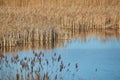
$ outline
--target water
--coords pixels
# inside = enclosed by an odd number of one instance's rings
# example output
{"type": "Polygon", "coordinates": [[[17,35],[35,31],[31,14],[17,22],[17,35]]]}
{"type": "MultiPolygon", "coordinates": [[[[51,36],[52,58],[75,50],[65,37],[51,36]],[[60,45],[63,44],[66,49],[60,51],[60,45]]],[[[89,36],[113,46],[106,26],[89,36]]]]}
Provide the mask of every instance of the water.
{"type": "Polygon", "coordinates": [[[13,54],[8,52],[8,53],[3,54],[1,58],[0,59],[0,80],[28,80],[40,80],[38,79],[48,80],[48,76],[49,78],[49,80],[120,80],[120,40],[118,39],[113,38],[109,38],[105,40],[101,40],[100,38],[92,37],[88,38],[86,39],[88,40],[74,39],[65,41],[63,47],[59,48],[55,48],[50,50],[29,50],[21,51],[14,53],[13,54]]]}

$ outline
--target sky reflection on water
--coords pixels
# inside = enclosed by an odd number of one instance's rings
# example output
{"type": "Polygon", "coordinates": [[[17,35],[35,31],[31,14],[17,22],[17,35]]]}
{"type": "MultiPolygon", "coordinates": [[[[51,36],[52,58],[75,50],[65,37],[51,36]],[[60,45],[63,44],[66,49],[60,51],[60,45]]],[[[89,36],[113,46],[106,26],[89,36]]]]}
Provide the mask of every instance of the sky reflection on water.
{"type": "Polygon", "coordinates": [[[101,40],[100,38],[91,37],[93,38],[88,38],[86,41],[78,39],[73,39],[68,42],[65,43],[63,48],[72,49],[112,49],[110,50],[116,49],[120,49],[120,40],[118,39],[110,38],[104,41],[105,40],[101,40]]]}
{"type": "MultiPolygon", "coordinates": [[[[71,66],[70,67],[65,67],[67,68],[61,72],[59,72],[59,69],[56,73],[57,68],[59,68],[60,63],[56,61],[54,67],[52,63],[48,64],[52,67],[46,67],[48,66],[44,65],[44,69],[42,72],[42,73],[47,72],[51,73],[52,71],[54,72],[53,75],[50,75],[50,80],[53,80],[55,75],[57,74],[59,78],[61,75],[63,78],[63,80],[73,80],[71,79],[78,80],[120,80],[120,59],[120,40],[113,39],[109,39],[105,41],[103,41],[97,38],[93,37],[94,38],[90,38],[86,41],[78,40],[79,39],[74,39],[70,41],[65,43],[64,46],[64,47],[58,49],[48,50],[42,50],[43,53],[45,53],[43,59],[43,61],[44,63],[47,58],[50,62],[51,60],[51,56],[52,58],[55,52],[57,56],[60,55],[61,55],[61,62],[63,62],[65,66],[67,66],[70,62],[71,66]],[[76,63],[78,67],[78,71],[76,71],[75,65],[76,63]],[[70,71],[65,71],[68,69],[70,69],[70,71]]],[[[7,68],[4,66],[1,67],[0,74],[1,74],[0,79],[7,74],[6,73],[6,71],[8,75],[9,74],[12,72],[15,76],[16,70],[20,68],[20,66],[18,63],[17,65],[12,63],[11,62],[12,70],[11,67],[7,68]]],[[[27,51],[18,52],[15,54],[8,54],[10,53],[4,54],[9,58],[17,54],[19,55],[20,60],[24,59],[27,55],[28,58],[34,58],[33,51],[34,50],[31,50],[27,51]]],[[[36,53],[38,53],[41,51],[39,50],[35,50],[36,53]]],[[[37,69],[38,66],[33,66],[37,69]]],[[[23,74],[25,74],[24,72],[23,74]]],[[[4,62],[3,63],[4,65],[4,62]]]]}

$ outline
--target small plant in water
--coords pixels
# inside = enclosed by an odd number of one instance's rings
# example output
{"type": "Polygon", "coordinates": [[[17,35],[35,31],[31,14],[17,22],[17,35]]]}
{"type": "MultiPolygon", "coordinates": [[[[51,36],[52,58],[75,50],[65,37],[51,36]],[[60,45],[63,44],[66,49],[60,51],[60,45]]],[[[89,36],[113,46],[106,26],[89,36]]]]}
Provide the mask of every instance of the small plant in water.
{"type": "Polygon", "coordinates": [[[66,78],[66,76],[70,76],[70,73],[73,77],[76,75],[72,75],[76,72],[77,74],[78,68],[78,63],[74,64],[75,65],[75,69],[73,72],[70,68],[72,63],[67,63],[67,66],[62,60],[62,56],[59,54],[54,53],[54,54],[50,56],[46,56],[45,53],[44,53],[41,51],[37,53],[38,52],[33,51],[32,53],[33,57],[32,58],[27,56],[21,58],[21,56],[17,54],[17,56],[15,53],[14,57],[12,54],[11,58],[8,54],[7,56],[5,55],[1,55],[0,58],[0,73],[8,72],[7,73],[6,75],[2,74],[0,77],[0,79],[5,80],[3,79],[8,80],[14,80],[12,79],[19,80],[65,80],[66,78]],[[6,77],[1,77],[4,76],[6,77]],[[5,70],[7,71],[4,71],[5,70]]]}

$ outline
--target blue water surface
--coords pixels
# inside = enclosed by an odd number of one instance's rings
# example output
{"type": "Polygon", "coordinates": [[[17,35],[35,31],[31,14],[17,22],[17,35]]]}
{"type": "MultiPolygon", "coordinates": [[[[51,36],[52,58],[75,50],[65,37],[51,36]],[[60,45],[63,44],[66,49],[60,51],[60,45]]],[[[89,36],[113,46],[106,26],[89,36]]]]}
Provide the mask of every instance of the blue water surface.
{"type": "MultiPolygon", "coordinates": [[[[44,58],[49,60],[50,61],[51,61],[51,57],[56,53],[56,55],[61,55],[61,62],[63,62],[66,67],[62,72],[56,71],[60,63],[59,61],[57,64],[57,62],[53,65],[52,63],[48,64],[50,65],[49,67],[45,65],[44,68],[43,72],[49,72],[50,79],[53,80],[55,75],[59,75],[58,77],[62,76],[63,78],[63,80],[120,80],[120,40],[112,39],[111,38],[106,40],[105,41],[98,38],[92,37],[94,38],[90,38],[85,41],[77,39],[73,39],[69,41],[66,41],[63,47],[62,48],[58,48],[50,50],[34,50],[34,51],[38,53],[41,51],[45,53],[45,57],[44,58]],[[76,72],[76,63],[78,68],[76,72]],[[67,66],[70,62],[70,66],[69,67],[67,66]],[[52,76],[51,73],[51,72],[53,72],[52,76]],[[66,70],[69,69],[69,71],[66,70]]],[[[16,68],[19,69],[20,67],[19,65],[10,63],[12,64],[10,64],[12,67],[12,71],[11,68],[7,68],[3,66],[1,70],[0,71],[0,79],[1,77],[6,75],[6,71],[9,75],[11,73],[15,74],[16,68]]],[[[6,55],[7,55],[10,57],[14,55],[18,54],[21,60],[25,57],[27,56],[28,57],[33,58],[33,50],[27,50],[25,51],[18,52],[15,54],[11,54],[7,53],[6,55]]],[[[37,70],[37,65],[36,68],[37,70]]]]}

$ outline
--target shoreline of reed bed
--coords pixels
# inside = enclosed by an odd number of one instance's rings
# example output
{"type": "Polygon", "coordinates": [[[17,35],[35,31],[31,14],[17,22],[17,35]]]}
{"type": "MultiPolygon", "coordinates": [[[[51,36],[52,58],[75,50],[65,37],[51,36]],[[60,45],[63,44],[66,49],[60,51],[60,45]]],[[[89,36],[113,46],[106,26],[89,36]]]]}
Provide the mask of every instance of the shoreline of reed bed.
{"type": "MultiPolygon", "coordinates": [[[[95,6],[97,7],[92,6],[86,7],[88,6],[81,6],[73,5],[75,6],[63,7],[65,6],[59,7],[52,6],[46,7],[15,7],[0,7],[0,43],[2,44],[7,41],[12,40],[12,42],[18,42],[19,38],[23,40],[29,40],[28,38],[29,36],[31,40],[33,36],[34,38],[33,32],[38,35],[43,34],[51,29],[57,34],[61,33],[61,36],[65,31],[64,32],[63,28],[71,28],[73,29],[75,27],[83,30],[84,29],[90,30],[91,29],[103,29],[116,30],[120,32],[120,13],[119,6],[95,6]]],[[[50,36],[52,34],[51,32],[50,36]]],[[[40,37],[39,35],[38,39],[40,37]]],[[[52,38],[54,38],[53,36],[52,38]]]]}

